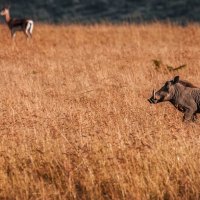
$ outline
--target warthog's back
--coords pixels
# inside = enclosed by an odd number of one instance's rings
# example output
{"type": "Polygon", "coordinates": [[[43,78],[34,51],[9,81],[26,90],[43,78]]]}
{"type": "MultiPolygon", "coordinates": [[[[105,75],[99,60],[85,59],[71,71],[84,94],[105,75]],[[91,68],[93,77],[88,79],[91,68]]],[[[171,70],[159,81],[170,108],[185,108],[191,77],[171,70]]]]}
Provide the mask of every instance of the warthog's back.
{"type": "Polygon", "coordinates": [[[199,113],[200,111],[200,88],[190,88],[191,92],[191,95],[195,102],[197,106],[198,110],[199,113]]]}

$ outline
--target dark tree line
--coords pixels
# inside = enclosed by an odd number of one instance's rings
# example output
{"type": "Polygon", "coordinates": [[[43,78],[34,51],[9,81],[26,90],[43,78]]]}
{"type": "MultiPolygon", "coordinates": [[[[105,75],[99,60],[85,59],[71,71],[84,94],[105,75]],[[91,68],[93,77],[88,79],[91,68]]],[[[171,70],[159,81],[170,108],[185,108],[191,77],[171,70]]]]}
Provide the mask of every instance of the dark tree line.
{"type": "MultiPolygon", "coordinates": [[[[192,21],[195,22],[200,22],[200,0],[36,0],[32,1],[22,0],[9,0],[9,4],[11,7],[11,12],[12,16],[16,17],[20,17],[24,16],[28,17],[32,17],[35,21],[53,23],[89,23],[105,21],[116,23],[119,22],[147,22],[157,20],[170,20],[174,22],[184,23],[192,21]]],[[[6,0],[1,2],[2,7],[7,4],[8,4],[6,0]]]]}

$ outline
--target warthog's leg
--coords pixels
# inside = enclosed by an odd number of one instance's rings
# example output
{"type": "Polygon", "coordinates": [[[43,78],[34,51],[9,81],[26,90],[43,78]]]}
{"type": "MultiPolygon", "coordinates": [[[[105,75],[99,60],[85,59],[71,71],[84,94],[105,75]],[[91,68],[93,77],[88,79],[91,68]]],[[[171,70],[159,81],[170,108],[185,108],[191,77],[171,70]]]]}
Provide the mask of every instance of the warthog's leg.
{"type": "Polygon", "coordinates": [[[188,121],[193,120],[193,122],[196,118],[196,113],[195,112],[197,111],[190,108],[187,108],[185,111],[183,119],[183,121],[188,121]]]}
{"type": "Polygon", "coordinates": [[[197,119],[197,115],[198,114],[194,113],[192,119],[194,123],[198,118],[197,119]]]}

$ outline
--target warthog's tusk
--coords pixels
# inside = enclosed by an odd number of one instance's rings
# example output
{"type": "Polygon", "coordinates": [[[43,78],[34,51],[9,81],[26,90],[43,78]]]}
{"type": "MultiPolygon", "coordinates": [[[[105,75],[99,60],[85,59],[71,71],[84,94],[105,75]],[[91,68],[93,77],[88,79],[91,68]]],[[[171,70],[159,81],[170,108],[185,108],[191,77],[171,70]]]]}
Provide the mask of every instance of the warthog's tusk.
{"type": "Polygon", "coordinates": [[[153,88],[153,99],[155,99],[155,90],[153,88]]]}

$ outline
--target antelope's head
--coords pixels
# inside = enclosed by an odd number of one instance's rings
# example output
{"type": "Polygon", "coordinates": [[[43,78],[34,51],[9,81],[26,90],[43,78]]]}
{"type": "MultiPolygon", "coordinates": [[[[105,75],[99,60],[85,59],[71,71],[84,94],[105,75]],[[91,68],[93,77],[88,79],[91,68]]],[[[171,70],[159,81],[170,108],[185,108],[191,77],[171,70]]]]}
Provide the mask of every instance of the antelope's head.
{"type": "Polygon", "coordinates": [[[0,14],[1,16],[5,16],[9,14],[9,7],[5,7],[1,10],[0,14]]]}

